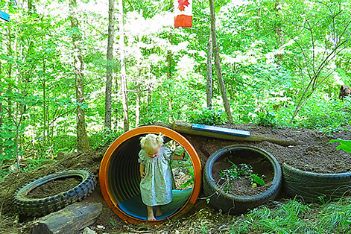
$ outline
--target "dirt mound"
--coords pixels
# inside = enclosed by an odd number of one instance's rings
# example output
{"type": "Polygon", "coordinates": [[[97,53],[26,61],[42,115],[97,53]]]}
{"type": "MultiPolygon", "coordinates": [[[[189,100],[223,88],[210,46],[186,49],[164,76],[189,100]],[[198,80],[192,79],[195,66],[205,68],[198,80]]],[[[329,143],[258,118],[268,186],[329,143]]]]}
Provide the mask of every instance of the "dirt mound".
{"type": "Polygon", "coordinates": [[[79,178],[63,178],[65,179],[60,179],[51,181],[47,183],[32,190],[28,195],[29,198],[43,198],[49,196],[53,196],[62,192],[64,192],[78,185],[81,181],[79,178]]]}
{"type": "MultiPolygon", "coordinates": [[[[351,131],[340,132],[330,136],[315,131],[303,129],[288,129],[270,128],[247,125],[228,126],[229,127],[251,131],[254,135],[265,135],[282,139],[292,139],[298,142],[298,145],[291,147],[285,147],[267,142],[255,143],[249,142],[245,144],[261,147],[271,153],[282,163],[287,163],[302,169],[318,172],[336,172],[351,171],[351,156],[335,149],[335,144],[328,143],[330,139],[335,138],[351,139],[351,131]]],[[[96,151],[88,153],[75,153],[58,156],[55,160],[29,172],[20,172],[11,174],[4,179],[0,184],[0,213],[10,216],[16,216],[16,212],[12,203],[12,199],[16,190],[20,187],[36,178],[60,171],[70,169],[87,169],[98,175],[99,164],[107,148],[107,146],[96,151]]],[[[218,218],[232,220],[232,216],[219,216],[209,208],[205,208],[202,202],[197,202],[196,212],[191,213],[181,219],[169,221],[162,225],[152,228],[146,225],[127,225],[118,219],[116,215],[105,204],[98,187],[93,194],[86,199],[89,201],[96,201],[104,204],[102,214],[97,221],[97,225],[103,225],[108,231],[115,230],[128,231],[132,232],[136,231],[179,230],[189,231],[198,226],[203,216],[209,216],[209,219],[214,220],[218,218]],[[187,219],[192,223],[190,226],[183,226],[187,219]]],[[[203,166],[208,157],[217,150],[227,145],[244,144],[236,142],[207,138],[203,137],[184,135],[193,145],[200,156],[203,166]]]]}
{"type": "MultiPolygon", "coordinates": [[[[98,172],[100,162],[107,147],[105,147],[93,152],[85,153],[76,153],[61,155],[57,157],[54,161],[45,164],[29,172],[23,171],[11,174],[6,177],[3,182],[0,183],[0,207],[2,207],[1,213],[9,215],[16,215],[15,207],[13,205],[13,198],[15,191],[27,183],[33,180],[46,175],[57,172],[70,169],[85,169],[89,170],[95,174],[99,173],[98,172]]],[[[41,187],[37,188],[41,190],[41,187]]],[[[47,191],[50,193],[53,191],[47,191]]]]}
{"type": "Polygon", "coordinates": [[[286,147],[268,142],[261,142],[257,143],[253,142],[237,142],[207,138],[203,137],[186,135],[186,138],[193,144],[201,158],[202,164],[204,165],[208,157],[217,150],[228,145],[245,144],[259,147],[271,153],[277,158],[280,163],[285,163],[307,171],[327,173],[351,171],[351,156],[343,151],[336,150],[337,144],[328,142],[332,139],[338,138],[347,139],[351,139],[351,131],[339,132],[329,136],[322,133],[306,129],[299,129],[283,128],[285,129],[263,127],[247,125],[225,125],[229,127],[251,131],[252,135],[264,135],[281,139],[287,139],[296,141],[299,145],[286,147]]]}

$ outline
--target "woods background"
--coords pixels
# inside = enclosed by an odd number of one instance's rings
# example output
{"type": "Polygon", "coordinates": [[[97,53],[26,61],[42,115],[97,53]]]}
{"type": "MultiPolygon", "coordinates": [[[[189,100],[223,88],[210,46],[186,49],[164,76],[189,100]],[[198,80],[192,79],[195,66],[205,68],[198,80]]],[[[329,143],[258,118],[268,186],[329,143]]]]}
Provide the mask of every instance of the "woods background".
{"type": "Polygon", "coordinates": [[[218,0],[213,2],[213,11],[211,15],[209,0],[193,0],[193,27],[189,29],[173,29],[173,1],[129,0],[106,1],[78,0],[51,1],[32,0],[16,2],[0,0],[0,9],[10,13],[11,22],[0,21],[0,167],[24,161],[33,166],[55,157],[60,152],[72,151],[76,149],[85,151],[105,144],[122,132],[139,125],[160,121],[167,122],[178,120],[209,124],[222,124],[228,121],[238,124],[251,123],[268,126],[281,126],[315,128],[328,133],[350,124],[351,99],[338,100],[340,85],[351,85],[350,72],[351,46],[350,41],[351,1],[253,0],[218,0]],[[211,36],[211,20],[216,29],[216,41],[211,36]]]}

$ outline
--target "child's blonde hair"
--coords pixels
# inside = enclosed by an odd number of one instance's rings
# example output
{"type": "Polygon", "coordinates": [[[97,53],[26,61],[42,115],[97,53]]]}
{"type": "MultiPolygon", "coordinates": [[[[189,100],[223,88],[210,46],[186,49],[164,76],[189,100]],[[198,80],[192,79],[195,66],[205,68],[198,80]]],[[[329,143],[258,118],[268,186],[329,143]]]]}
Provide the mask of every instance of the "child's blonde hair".
{"type": "Polygon", "coordinates": [[[164,142],[163,135],[160,133],[159,135],[153,134],[147,134],[146,136],[142,137],[141,138],[140,142],[141,148],[145,150],[146,152],[150,152],[156,149],[157,148],[162,146],[164,142]]]}

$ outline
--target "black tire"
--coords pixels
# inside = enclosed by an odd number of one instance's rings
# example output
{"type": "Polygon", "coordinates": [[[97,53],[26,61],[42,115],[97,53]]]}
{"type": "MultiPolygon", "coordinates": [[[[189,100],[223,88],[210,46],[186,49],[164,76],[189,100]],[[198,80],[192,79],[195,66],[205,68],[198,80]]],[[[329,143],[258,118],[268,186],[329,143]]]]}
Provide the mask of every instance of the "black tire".
{"type": "Polygon", "coordinates": [[[351,195],[351,172],[337,173],[318,173],[305,171],[298,169],[284,163],[283,166],[284,188],[288,196],[294,197],[296,196],[301,198],[307,202],[321,202],[340,198],[347,195],[351,195]]]}
{"type": "Polygon", "coordinates": [[[206,163],[204,171],[203,182],[204,193],[209,200],[210,205],[219,210],[225,213],[236,214],[244,213],[248,210],[259,206],[273,199],[279,194],[282,182],[282,174],[281,167],[278,161],[269,153],[261,149],[255,147],[243,145],[233,145],[235,146],[230,146],[220,149],[210,156],[206,163]],[[229,194],[221,190],[214,179],[212,174],[214,163],[222,157],[226,157],[226,154],[230,154],[236,151],[252,151],[257,155],[268,160],[273,169],[273,174],[272,185],[268,189],[263,192],[256,195],[237,195],[229,194]]]}
{"type": "Polygon", "coordinates": [[[16,192],[14,198],[14,202],[19,214],[26,216],[35,217],[39,217],[53,212],[61,209],[68,205],[78,201],[82,200],[92,193],[96,186],[96,179],[93,174],[86,170],[70,170],[48,175],[35,180],[25,185],[16,192]],[[55,195],[42,198],[30,198],[27,196],[32,190],[45,184],[51,181],[58,179],[68,178],[70,177],[80,177],[82,180],[78,185],[64,192],[55,195]]]}

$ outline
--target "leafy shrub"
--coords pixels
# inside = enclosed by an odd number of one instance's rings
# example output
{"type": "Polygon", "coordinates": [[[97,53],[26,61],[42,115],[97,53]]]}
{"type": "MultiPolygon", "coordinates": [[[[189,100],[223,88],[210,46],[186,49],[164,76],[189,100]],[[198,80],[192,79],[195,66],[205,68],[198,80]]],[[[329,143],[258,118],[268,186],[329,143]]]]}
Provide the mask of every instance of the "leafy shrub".
{"type": "Polygon", "coordinates": [[[225,113],[222,111],[205,108],[199,111],[195,111],[190,113],[190,117],[189,120],[193,123],[203,124],[210,125],[220,125],[226,123],[227,120],[226,117],[225,113]]]}
{"type": "Polygon", "coordinates": [[[271,127],[276,126],[277,122],[275,113],[273,112],[259,112],[257,116],[257,124],[261,126],[271,127]]]}
{"type": "Polygon", "coordinates": [[[97,132],[90,136],[90,142],[93,149],[98,149],[96,148],[102,147],[108,145],[113,141],[120,135],[121,135],[121,132],[115,131],[110,131],[104,130],[97,132]]]}
{"type": "Polygon", "coordinates": [[[320,130],[324,132],[333,132],[339,130],[344,126],[350,125],[351,121],[351,117],[350,113],[351,109],[351,104],[350,100],[346,100],[343,102],[339,100],[329,100],[331,99],[324,100],[318,96],[313,99],[311,99],[301,111],[298,120],[298,124],[302,127],[316,129],[320,130]]]}

